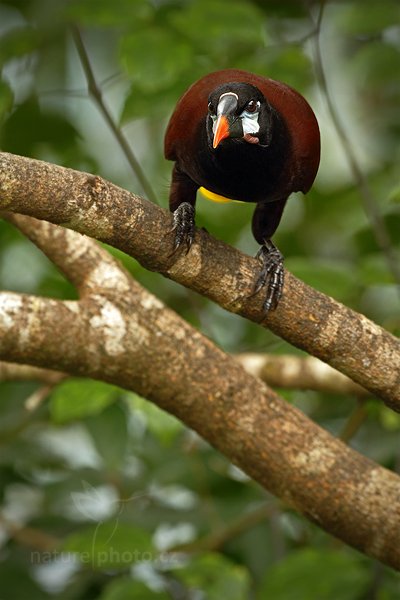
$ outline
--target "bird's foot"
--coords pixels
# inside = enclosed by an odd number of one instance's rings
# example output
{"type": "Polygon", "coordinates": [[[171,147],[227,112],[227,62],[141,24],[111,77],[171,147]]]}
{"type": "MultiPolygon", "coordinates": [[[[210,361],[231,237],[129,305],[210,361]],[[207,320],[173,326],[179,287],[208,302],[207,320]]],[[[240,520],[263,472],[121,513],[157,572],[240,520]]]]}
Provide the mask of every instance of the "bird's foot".
{"type": "Polygon", "coordinates": [[[265,313],[276,308],[282,295],[284,279],[283,256],[271,240],[267,240],[264,245],[260,247],[259,251],[257,252],[256,257],[261,264],[261,270],[255,285],[254,290],[250,297],[255,296],[261,289],[266,288],[266,297],[263,306],[265,313]]]}
{"type": "Polygon", "coordinates": [[[175,231],[174,247],[170,256],[174,255],[177,250],[184,244],[186,247],[186,253],[188,253],[194,240],[195,228],[195,209],[191,204],[183,201],[173,213],[173,226],[171,232],[175,231]]]}

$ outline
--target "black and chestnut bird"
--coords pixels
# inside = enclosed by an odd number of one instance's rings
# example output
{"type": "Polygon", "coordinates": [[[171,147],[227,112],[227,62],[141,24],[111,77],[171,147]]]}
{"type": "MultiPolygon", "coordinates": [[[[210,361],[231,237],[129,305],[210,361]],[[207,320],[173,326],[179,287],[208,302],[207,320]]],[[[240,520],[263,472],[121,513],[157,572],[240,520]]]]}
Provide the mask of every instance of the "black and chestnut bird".
{"type": "Polygon", "coordinates": [[[313,183],[319,166],[320,142],[318,123],[312,110],[304,98],[290,87],[280,82],[240,70],[230,69],[212,73],[195,82],[180,99],[170,120],[165,137],[165,157],[175,162],[170,191],[170,209],[173,213],[175,236],[174,249],[184,244],[189,250],[194,238],[196,193],[200,187],[210,199],[222,197],[256,204],[252,222],[253,235],[261,247],[257,255],[261,263],[261,270],[256,283],[254,293],[266,288],[265,311],[275,308],[282,294],[283,280],[283,256],[270,239],[279,225],[286,201],[292,192],[300,191],[306,193],[313,183]]]}

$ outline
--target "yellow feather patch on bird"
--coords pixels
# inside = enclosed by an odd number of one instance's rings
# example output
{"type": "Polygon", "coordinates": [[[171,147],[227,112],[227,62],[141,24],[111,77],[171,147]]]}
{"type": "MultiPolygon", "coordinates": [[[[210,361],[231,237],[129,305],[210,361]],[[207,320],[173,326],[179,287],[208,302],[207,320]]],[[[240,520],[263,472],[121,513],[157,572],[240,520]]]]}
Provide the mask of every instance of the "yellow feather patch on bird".
{"type": "Polygon", "coordinates": [[[210,191],[203,187],[200,187],[199,190],[203,197],[207,199],[208,200],[218,203],[239,203],[243,202],[243,201],[231,199],[210,191]]]}

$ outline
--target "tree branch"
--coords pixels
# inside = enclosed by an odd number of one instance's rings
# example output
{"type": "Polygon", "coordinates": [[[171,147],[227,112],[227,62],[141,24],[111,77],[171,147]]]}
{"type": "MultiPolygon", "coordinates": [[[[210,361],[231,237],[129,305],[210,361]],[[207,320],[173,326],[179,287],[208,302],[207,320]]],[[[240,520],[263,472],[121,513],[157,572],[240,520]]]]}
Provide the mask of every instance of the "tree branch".
{"type": "Polygon", "coordinates": [[[60,541],[55,537],[43,532],[42,530],[24,525],[20,525],[12,522],[0,513],[0,525],[4,528],[7,533],[7,535],[11,537],[20,544],[27,547],[37,549],[43,552],[51,552],[56,550],[60,546],[60,541]]]}
{"type": "MultiPolygon", "coordinates": [[[[59,301],[6,292],[0,293],[0,358],[58,370],[103,380],[135,391],[181,419],[263,486],[326,530],[349,544],[395,568],[400,568],[400,518],[399,477],[357,453],[310,421],[303,413],[286,403],[263,383],[245,372],[237,363],[126,275],[122,268],[121,285],[115,276],[113,285],[84,295],[80,301],[59,301]]],[[[75,236],[76,260],[80,261],[81,236],[65,231],[70,245],[75,236]]],[[[114,274],[119,264],[111,258],[106,258],[114,263],[114,274]]]]}
{"type": "Polygon", "coordinates": [[[124,272],[121,266],[116,266],[115,262],[109,253],[87,236],[78,234],[74,231],[53,225],[45,221],[41,221],[34,218],[19,214],[3,213],[3,218],[14,225],[38,247],[60,270],[77,289],[81,298],[96,292],[100,294],[105,290],[111,291],[117,283],[116,289],[121,292],[123,287],[129,287],[126,280],[130,278],[129,274],[124,272]]]}
{"type": "Polygon", "coordinates": [[[357,432],[367,419],[368,415],[364,401],[359,400],[355,408],[348,418],[339,436],[342,441],[348,443],[357,432]]]}
{"type": "Polygon", "coordinates": [[[157,271],[213,300],[228,310],[260,323],[291,343],[326,362],[381,398],[393,409],[400,411],[400,341],[392,335],[366,318],[306,285],[287,272],[283,297],[278,308],[265,318],[262,311],[262,294],[249,299],[259,267],[257,261],[213,238],[204,231],[196,230],[195,242],[188,255],[171,256],[171,217],[167,211],[98,177],[22,157],[0,153],[0,209],[21,213],[64,225],[108,243],[135,257],[146,268],[157,271]]]}
{"type": "Polygon", "coordinates": [[[36,381],[48,384],[49,385],[54,385],[60,382],[67,375],[55,371],[34,367],[30,365],[19,364],[0,361],[0,382],[13,381],[36,381]]]}
{"type": "Polygon", "coordinates": [[[302,357],[291,355],[280,355],[249,353],[235,354],[236,360],[250,373],[266,382],[269,386],[295,389],[312,390],[328,393],[350,394],[359,397],[365,397],[369,392],[333,368],[313,356],[302,357]]]}
{"type": "MultiPolygon", "coordinates": [[[[77,237],[75,232],[33,218],[18,214],[6,213],[2,216],[15,226],[44,252],[47,256],[66,276],[78,289],[81,297],[96,290],[100,293],[105,289],[114,288],[115,279],[121,281],[124,276],[121,267],[116,268],[113,260],[107,252],[85,235],[77,237]]],[[[369,395],[367,391],[353,381],[314,357],[300,357],[292,355],[276,355],[245,353],[234,356],[250,374],[260,378],[272,387],[286,387],[300,389],[311,389],[324,392],[353,394],[358,397],[369,395]]],[[[15,373],[18,379],[25,374],[20,371],[15,373]]],[[[0,364],[0,380],[2,373],[0,364]]]]}
{"type": "Polygon", "coordinates": [[[277,507],[270,503],[264,503],[253,510],[241,515],[237,520],[223,527],[213,531],[201,538],[190,542],[180,544],[169,549],[168,552],[187,553],[192,553],[216,551],[222,548],[228,542],[235,537],[257,525],[261,522],[273,517],[277,507]]]}

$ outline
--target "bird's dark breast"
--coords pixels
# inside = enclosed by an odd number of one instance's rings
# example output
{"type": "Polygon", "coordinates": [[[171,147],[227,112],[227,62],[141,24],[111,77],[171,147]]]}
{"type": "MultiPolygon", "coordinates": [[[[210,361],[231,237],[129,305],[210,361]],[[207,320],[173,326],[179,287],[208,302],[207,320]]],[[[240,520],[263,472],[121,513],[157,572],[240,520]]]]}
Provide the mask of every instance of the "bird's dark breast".
{"type": "Polygon", "coordinates": [[[202,122],[199,127],[197,151],[195,155],[191,154],[191,161],[186,161],[183,156],[179,162],[181,167],[197,184],[213,192],[232,199],[248,202],[273,201],[280,198],[284,195],[289,195],[292,190],[286,191],[286,187],[291,188],[287,172],[287,167],[290,160],[291,145],[288,133],[283,123],[275,124],[272,142],[265,145],[251,144],[241,139],[234,139],[228,138],[222,141],[217,149],[211,150],[207,140],[206,124],[202,122]]]}

